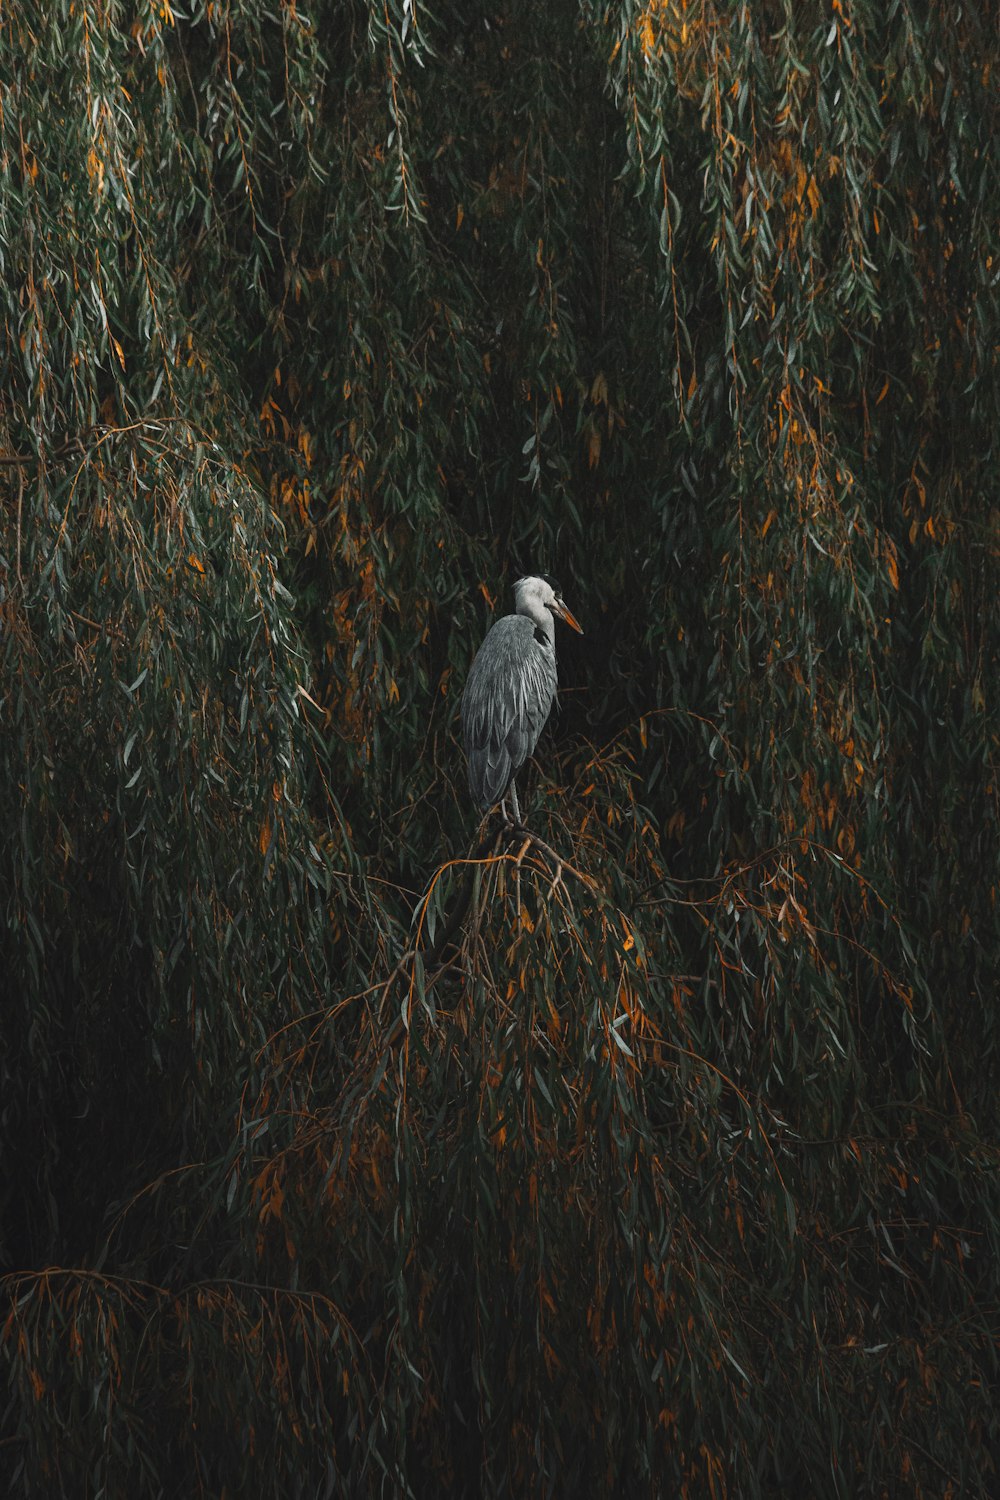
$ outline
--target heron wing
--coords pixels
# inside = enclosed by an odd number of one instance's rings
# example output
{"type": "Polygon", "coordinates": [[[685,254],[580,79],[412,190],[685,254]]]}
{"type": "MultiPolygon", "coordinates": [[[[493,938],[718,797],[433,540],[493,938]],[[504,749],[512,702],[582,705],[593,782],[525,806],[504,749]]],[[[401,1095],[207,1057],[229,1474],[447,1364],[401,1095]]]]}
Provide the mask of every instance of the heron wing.
{"type": "Polygon", "coordinates": [[[551,709],[557,684],[554,652],[548,642],[539,639],[532,622],[524,616],[504,616],[490,630],[473,663],[462,699],[462,719],[472,795],[483,810],[491,807],[503,797],[513,776],[532,752],[551,709]]]}

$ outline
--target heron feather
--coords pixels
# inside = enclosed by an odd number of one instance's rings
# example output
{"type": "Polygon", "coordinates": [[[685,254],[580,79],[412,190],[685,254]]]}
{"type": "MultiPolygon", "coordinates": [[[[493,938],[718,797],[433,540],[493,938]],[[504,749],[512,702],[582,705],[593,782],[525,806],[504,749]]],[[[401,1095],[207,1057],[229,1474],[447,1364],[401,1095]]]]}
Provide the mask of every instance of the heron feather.
{"type": "Polygon", "coordinates": [[[536,623],[524,615],[510,615],[498,620],[488,633],[470,671],[462,702],[462,719],[468,759],[470,790],[481,808],[486,809],[502,799],[514,775],[532,753],[556,696],[557,679],[554,650],[550,640],[538,640],[536,623]]]}

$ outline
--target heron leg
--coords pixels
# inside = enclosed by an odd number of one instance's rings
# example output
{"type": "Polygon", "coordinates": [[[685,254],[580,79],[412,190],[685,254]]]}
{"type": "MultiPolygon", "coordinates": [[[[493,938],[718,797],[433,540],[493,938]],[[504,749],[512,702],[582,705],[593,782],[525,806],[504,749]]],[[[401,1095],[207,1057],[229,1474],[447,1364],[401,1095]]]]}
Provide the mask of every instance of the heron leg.
{"type": "Polygon", "coordinates": [[[521,814],[517,799],[515,785],[512,778],[509,788],[509,793],[512,805],[514,825],[519,828],[522,827],[521,814]]]}

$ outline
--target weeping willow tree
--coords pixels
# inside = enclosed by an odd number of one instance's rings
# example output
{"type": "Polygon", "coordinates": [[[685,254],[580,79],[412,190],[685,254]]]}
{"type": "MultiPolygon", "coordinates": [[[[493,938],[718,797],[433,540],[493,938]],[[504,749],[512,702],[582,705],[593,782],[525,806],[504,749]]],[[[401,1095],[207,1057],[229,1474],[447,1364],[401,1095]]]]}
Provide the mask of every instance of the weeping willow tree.
{"type": "Polygon", "coordinates": [[[367,0],[8,0],[0,9],[0,660],[0,1133],[0,1352],[8,1385],[0,1441],[10,1495],[991,1495],[997,1490],[998,1130],[998,347],[996,18],[990,6],[874,0],[616,0],[616,4],[367,0]],[[533,838],[482,840],[465,788],[456,705],[474,650],[522,571],[556,572],[587,636],[561,643],[562,702],[521,792],[533,838]]]}

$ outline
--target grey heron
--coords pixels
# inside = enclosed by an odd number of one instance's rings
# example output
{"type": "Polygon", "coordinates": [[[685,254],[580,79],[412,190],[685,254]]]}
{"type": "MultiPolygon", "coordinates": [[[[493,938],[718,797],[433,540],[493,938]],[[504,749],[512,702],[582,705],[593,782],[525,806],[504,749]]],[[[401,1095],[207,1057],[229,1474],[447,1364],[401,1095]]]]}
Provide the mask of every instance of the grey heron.
{"type": "Polygon", "coordinates": [[[563,601],[558,584],[549,576],[527,576],[515,583],[515,613],[495,621],[473,662],[462,698],[462,719],[471,793],[482,813],[510,797],[515,825],[522,821],[514,784],[515,775],[534,749],[556,695],[555,615],[582,634],[582,628],[563,601]]]}

